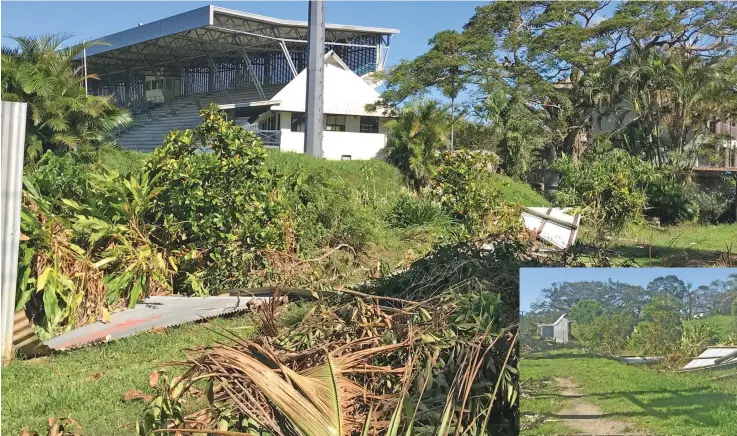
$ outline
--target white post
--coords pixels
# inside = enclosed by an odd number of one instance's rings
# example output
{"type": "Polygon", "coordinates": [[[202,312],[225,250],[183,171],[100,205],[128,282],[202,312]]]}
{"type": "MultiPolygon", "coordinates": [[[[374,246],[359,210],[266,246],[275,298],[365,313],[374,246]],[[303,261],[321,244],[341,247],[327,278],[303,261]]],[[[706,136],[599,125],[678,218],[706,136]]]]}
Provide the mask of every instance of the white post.
{"type": "Polygon", "coordinates": [[[323,122],[324,84],[325,17],[324,0],[310,0],[308,9],[309,13],[308,22],[308,59],[305,113],[305,134],[304,153],[313,156],[322,157],[323,122]]]}
{"type": "Polygon", "coordinates": [[[87,65],[86,52],[86,48],[83,48],[83,52],[84,72],[84,79],[86,95],[88,95],[88,90],[87,71],[87,65]]]}

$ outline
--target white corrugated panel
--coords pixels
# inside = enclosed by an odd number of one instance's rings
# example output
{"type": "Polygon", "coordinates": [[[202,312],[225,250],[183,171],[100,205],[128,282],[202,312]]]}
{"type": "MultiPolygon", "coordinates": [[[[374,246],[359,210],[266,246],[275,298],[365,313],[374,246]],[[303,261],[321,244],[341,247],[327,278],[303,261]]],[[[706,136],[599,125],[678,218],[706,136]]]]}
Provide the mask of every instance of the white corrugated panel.
{"type": "Polygon", "coordinates": [[[1,241],[0,268],[2,304],[1,312],[2,335],[1,342],[3,359],[12,357],[13,349],[12,341],[17,280],[18,257],[20,237],[20,217],[25,134],[27,107],[27,103],[7,102],[2,102],[0,109],[1,126],[0,135],[0,237],[1,241]]]}
{"type": "Polygon", "coordinates": [[[577,228],[580,221],[580,215],[573,216],[566,213],[569,209],[563,208],[528,207],[529,210],[535,212],[539,215],[544,215],[549,216],[570,224],[572,228],[567,228],[559,224],[545,219],[527,212],[522,212],[522,217],[525,227],[531,231],[539,231],[538,237],[543,240],[550,243],[559,248],[564,249],[570,246],[575,240],[577,232],[577,228]]]}
{"type": "MultiPolygon", "coordinates": [[[[708,348],[697,357],[682,368],[683,370],[703,368],[715,366],[718,359],[737,352],[737,347],[716,347],[712,348],[708,348]]],[[[737,356],[727,361],[720,364],[718,366],[737,364],[737,356]]]]}

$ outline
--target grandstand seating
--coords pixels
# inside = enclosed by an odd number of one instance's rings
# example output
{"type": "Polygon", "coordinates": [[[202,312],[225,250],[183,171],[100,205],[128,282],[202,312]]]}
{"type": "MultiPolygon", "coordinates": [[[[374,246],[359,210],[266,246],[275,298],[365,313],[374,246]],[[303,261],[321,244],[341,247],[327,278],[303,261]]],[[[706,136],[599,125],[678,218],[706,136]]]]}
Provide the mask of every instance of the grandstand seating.
{"type": "MultiPolygon", "coordinates": [[[[181,129],[194,127],[200,123],[199,110],[191,95],[175,97],[171,102],[177,116],[172,115],[168,104],[157,104],[149,110],[150,117],[144,112],[133,116],[133,123],[123,130],[116,134],[116,142],[122,147],[142,151],[151,151],[156,147],[162,144],[163,140],[167,133],[174,129],[181,129]]],[[[241,103],[262,100],[255,87],[250,87],[228,91],[228,96],[222,92],[206,93],[197,95],[203,108],[213,102],[218,104],[241,103]]],[[[263,89],[266,99],[271,99],[285,84],[264,86],[263,89]]]]}

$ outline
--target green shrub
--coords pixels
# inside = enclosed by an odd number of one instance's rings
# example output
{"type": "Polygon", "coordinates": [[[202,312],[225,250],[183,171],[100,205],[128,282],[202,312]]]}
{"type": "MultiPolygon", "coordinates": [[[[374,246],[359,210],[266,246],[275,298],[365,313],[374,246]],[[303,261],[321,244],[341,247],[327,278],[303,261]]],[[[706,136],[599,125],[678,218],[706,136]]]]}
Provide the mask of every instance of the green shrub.
{"type": "Polygon", "coordinates": [[[646,193],[648,200],[649,209],[647,215],[659,218],[662,224],[674,224],[692,220],[698,215],[699,209],[699,205],[697,200],[698,194],[697,187],[691,182],[677,180],[677,176],[670,171],[662,171],[648,184],[646,193]]]}
{"type": "Polygon", "coordinates": [[[703,187],[695,199],[699,209],[699,222],[706,224],[716,224],[726,222],[735,219],[735,203],[737,199],[735,196],[735,179],[732,177],[724,177],[713,185],[703,187]]]}
{"type": "Polygon", "coordinates": [[[717,344],[719,340],[718,334],[708,323],[702,322],[693,322],[695,323],[684,324],[683,329],[682,336],[680,340],[680,350],[684,357],[695,357],[708,347],[717,344]]]}
{"type": "Polygon", "coordinates": [[[387,215],[386,219],[390,226],[396,228],[406,228],[431,225],[435,225],[439,227],[446,227],[450,225],[450,219],[440,207],[438,204],[429,200],[417,198],[410,195],[406,195],[399,198],[397,202],[393,205],[390,211],[387,215]]]}
{"type": "Polygon", "coordinates": [[[89,165],[77,153],[56,154],[50,151],[45,153],[34,167],[28,173],[37,189],[40,196],[47,200],[51,208],[50,212],[58,213],[66,207],[59,201],[63,198],[79,201],[83,201],[87,195],[87,189],[86,182],[89,169],[89,165]]]}
{"type": "Polygon", "coordinates": [[[156,200],[157,219],[165,231],[166,244],[182,256],[177,282],[180,289],[205,294],[209,289],[243,285],[251,268],[260,264],[259,252],[263,250],[285,248],[284,226],[286,213],[275,179],[266,166],[266,152],[260,140],[252,133],[225,120],[225,115],[214,104],[201,112],[204,122],[194,130],[174,131],[168,134],[163,145],[154,150],[146,166],[159,190],[156,200]],[[200,153],[205,145],[211,149],[213,153],[200,153]]]}
{"type": "Polygon", "coordinates": [[[631,334],[636,321],[632,313],[623,311],[595,316],[588,322],[579,324],[579,328],[578,339],[584,347],[592,350],[610,355],[618,354],[626,348],[631,334]]]}
{"type": "Polygon", "coordinates": [[[652,298],[650,302],[643,307],[641,314],[642,321],[636,326],[631,339],[631,347],[645,354],[652,355],[669,355],[677,351],[680,345],[683,329],[680,313],[681,302],[672,296],[660,295],[652,298]]]}
{"type": "Polygon", "coordinates": [[[495,154],[487,152],[464,150],[442,152],[436,155],[438,163],[435,177],[431,181],[431,195],[438,201],[445,212],[463,224],[470,235],[478,234],[486,227],[487,221],[492,214],[500,209],[501,202],[498,193],[490,181],[495,165],[495,154]]]}
{"type": "Polygon", "coordinates": [[[582,209],[584,218],[595,230],[598,241],[604,241],[609,237],[622,231],[628,224],[640,221],[646,202],[645,190],[653,175],[653,166],[620,150],[613,150],[576,163],[566,156],[555,162],[554,169],[561,173],[556,200],[560,206],[568,206],[582,209]]]}
{"type": "Polygon", "coordinates": [[[598,316],[603,315],[605,311],[603,306],[598,302],[590,300],[582,300],[570,308],[569,315],[571,320],[581,324],[586,324],[591,322],[598,316]]]}

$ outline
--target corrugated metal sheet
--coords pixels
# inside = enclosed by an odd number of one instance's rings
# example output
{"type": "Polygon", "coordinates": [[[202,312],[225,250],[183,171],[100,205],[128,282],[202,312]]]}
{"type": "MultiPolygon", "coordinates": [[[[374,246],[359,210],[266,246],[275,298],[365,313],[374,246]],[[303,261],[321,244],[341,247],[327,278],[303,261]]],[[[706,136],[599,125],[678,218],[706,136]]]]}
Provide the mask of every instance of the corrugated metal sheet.
{"type": "Polygon", "coordinates": [[[707,349],[702,353],[682,368],[682,370],[689,370],[707,368],[714,368],[737,364],[737,347],[712,347],[707,349]]]}
{"type": "Polygon", "coordinates": [[[17,271],[20,231],[20,216],[26,120],[27,107],[26,103],[2,102],[0,109],[1,128],[0,133],[0,222],[0,292],[2,300],[1,316],[2,332],[1,342],[3,359],[12,358],[13,348],[12,341],[14,318],[14,312],[17,281],[17,271]]]}
{"type": "Polygon", "coordinates": [[[137,304],[135,308],[113,313],[110,318],[109,322],[98,322],[70,331],[47,341],[43,344],[51,349],[60,350],[76,348],[98,343],[124,338],[147,330],[170,327],[237,312],[245,311],[268,301],[271,297],[225,296],[197,297],[163,296],[152,296],[137,304]]]}

